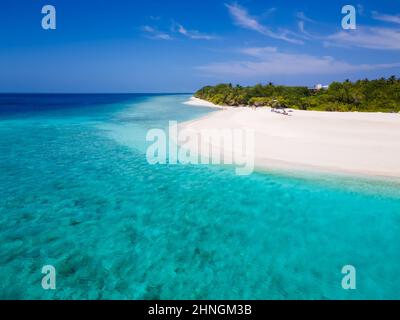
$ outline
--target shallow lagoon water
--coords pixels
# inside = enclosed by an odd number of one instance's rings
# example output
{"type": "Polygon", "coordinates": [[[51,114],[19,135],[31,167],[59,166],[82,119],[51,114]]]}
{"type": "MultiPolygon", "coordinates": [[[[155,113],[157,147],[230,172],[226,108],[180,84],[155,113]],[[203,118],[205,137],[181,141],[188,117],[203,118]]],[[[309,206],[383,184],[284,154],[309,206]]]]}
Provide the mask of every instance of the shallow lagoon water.
{"type": "Polygon", "coordinates": [[[323,299],[399,299],[400,282],[400,195],[398,184],[337,177],[308,177],[275,173],[255,173],[249,177],[237,177],[233,168],[213,166],[149,166],[144,158],[146,129],[165,126],[169,120],[189,120],[214,110],[191,107],[181,104],[189,97],[184,95],[44,96],[0,96],[0,298],[5,299],[323,299]],[[57,291],[44,291],[41,287],[41,267],[48,264],[55,265],[57,272],[57,291]],[[341,268],[349,263],[357,268],[357,291],[346,291],[341,288],[341,268]]]}

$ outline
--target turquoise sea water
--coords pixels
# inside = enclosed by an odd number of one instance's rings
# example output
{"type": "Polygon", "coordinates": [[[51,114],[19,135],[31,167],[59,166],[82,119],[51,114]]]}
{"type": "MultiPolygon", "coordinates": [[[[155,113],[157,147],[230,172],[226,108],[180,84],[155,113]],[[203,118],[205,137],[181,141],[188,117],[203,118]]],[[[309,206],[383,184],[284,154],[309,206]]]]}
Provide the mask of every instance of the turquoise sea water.
{"type": "Polygon", "coordinates": [[[400,193],[398,184],[329,176],[304,176],[287,173],[255,173],[249,177],[237,177],[233,168],[212,166],[149,166],[144,158],[146,129],[165,126],[168,120],[188,120],[214,111],[182,105],[189,96],[177,95],[164,96],[136,95],[90,96],[2,96],[0,101],[0,299],[322,299],[400,299],[400,193]],[[57,291],[44,291],[41,287],[41,267],[50,264],[57,269],[57,291]],[[342,267],[349,264],[357,268],[357,290],[347,292],[341,288],[342,267]]]}

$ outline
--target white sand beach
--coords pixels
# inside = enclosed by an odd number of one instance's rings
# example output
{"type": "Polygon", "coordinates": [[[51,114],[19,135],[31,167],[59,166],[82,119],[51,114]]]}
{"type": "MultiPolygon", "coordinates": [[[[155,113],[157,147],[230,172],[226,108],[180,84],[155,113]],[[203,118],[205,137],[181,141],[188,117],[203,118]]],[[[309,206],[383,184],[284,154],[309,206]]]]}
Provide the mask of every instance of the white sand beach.
{"type": "Polygon", "coordinates": [[[185,105],[188,105],[202,107],[211,107],[221,109],[225,109],[226,107],[213,104],[213,103],[200,99],[195,97],[191,97],[188,101],[184,102],[185,105]]]}
{"type": "MultiPolygon", "coordinates": [[[[243,129],[250,128],[255,131],[255,164],[257,168],[264,169],[297,168],[360,175],[400,178],[400,114],[370,113],[360,113],[356,112],[348,113],[306,111],[294,110],[287,116],[271,112],[271,108],[259,108],[255,110],[248,108],[237,108],[227,107],[220,111],[214,112],[200,119],[184,123],[182,128],[198,131],[210,129],[243,129]]],[[[199,99],[193,100],[196,105],[209,105],[210,103],[199,99]]]]}

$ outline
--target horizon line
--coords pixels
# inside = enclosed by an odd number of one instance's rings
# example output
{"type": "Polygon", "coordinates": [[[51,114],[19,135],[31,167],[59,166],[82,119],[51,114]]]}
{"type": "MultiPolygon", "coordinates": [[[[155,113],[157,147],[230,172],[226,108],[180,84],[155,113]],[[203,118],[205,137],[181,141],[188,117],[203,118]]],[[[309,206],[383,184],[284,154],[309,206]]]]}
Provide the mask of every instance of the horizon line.
{"type": "Polygon", "coordinates": [[[119,94],[124,95],[135,94],[152,95],[150,94],[159,95],[180,95],[189,94],[193,94],[196,92],[0,92],[0,95],[13,94],[29,94],[33,95],[50,94],[58,95],[62,94],[67,95],[75,95],[79,94],[86,95],[97,95],[101,94],[106,95],[114,95],[119,94]]]}

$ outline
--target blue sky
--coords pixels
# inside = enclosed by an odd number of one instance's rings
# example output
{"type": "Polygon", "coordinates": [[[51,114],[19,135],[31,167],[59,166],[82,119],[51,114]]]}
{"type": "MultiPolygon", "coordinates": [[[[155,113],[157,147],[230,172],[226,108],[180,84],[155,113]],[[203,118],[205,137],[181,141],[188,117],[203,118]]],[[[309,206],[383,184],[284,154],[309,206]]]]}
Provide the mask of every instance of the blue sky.
{"type": "Polygon", "coordinates": [[[326,84],[336,80],[370,78],[394,75],[400,76],[400,1],[395,0],[367,1],[297,1],[243,0],[239,1],[199,0],[149,0],[145,1],[125,0],[45,0],[5,0],[1,2],[0,19],[0,92],[191,92],[205,85],[226,82],[248,85],[272,81],[277,84],[302,85],[326,84]],[[341,8],[349,3],[357,7],[357,30],[343,30],[341,26],[341,8]],[[55,6],[57,13],[57,30],[44,30],[41,26],[41,7],[47,4],[55,6]]]}

